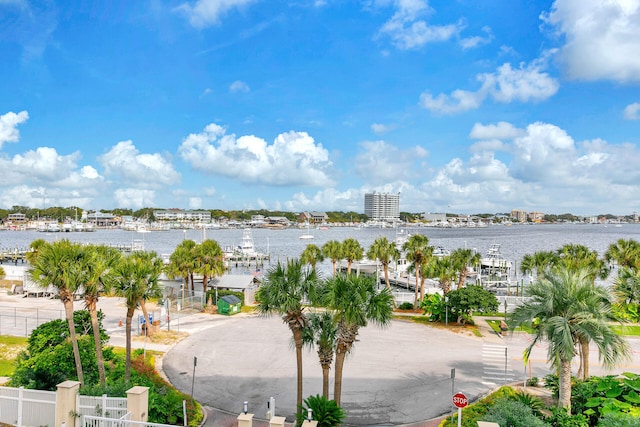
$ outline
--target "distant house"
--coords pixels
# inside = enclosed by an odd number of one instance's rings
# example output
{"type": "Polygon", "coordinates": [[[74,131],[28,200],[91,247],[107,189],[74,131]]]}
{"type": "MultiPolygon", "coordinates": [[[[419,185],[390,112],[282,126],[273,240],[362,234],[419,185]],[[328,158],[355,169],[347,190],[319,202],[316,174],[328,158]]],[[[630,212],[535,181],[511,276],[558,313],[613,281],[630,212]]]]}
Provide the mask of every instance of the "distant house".
{"type": "Polygon", "coordinates": [[[209,281],[209,285],[210,289],[227,290],[244,293],[244,305],[251,305],[255,304],[255,294],[260,284],[260,280],[256,277],[252,275],[232,274],[226,274],[219,277],[215,277],[209,281]]]}
{"type": "Polygon", "coordinates": [[[118,226],[121,222],[121,218],[110,213],[96,212],[92,212],[87,214],[86,218],[87,222],[96,226],[101,227],[107,227],[118,226]]]}
{"type": "Polygon", "coordinates": [[[317,212],[313,211],[311,212],[302,212],[298,217],[299,221],[312,223],[315,224],[326,222],[328,219],[328,215],[324,212],[317,212]]]}
{"type": "Polygon", "coordinates": [[[25,214],[21,213],[10,213],[9,215],[8,213],[7,221],[13,224],[22,224],[26,223],[27,219],[25,214]]]}

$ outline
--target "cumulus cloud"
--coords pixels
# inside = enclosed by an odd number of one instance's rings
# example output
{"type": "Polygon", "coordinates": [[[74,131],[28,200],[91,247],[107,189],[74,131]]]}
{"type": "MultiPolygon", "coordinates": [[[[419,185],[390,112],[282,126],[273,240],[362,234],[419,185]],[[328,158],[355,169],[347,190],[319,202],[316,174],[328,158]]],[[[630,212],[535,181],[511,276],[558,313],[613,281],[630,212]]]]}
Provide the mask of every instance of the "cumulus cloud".
{"type": "Polygon", "coordinates": [[[229,90],[231,93],[244,92],[248,92],[250,91],[250,87],[245,82],[238,80],[236,80],[230,85],[229,90]]]}
{"type": "Polygon", "coordinates": [[[278,135],[272,144],[268,144],[264,139],[251,135],[237,137],[233,134],[227,134],[224,128],[216,124],[209,124],[202,133],[188,135],[179,147],[179,153],[194,169],[206,172],[234,178],[245,183],[257,183],[281,186],[303,185],[312,186],[331,186],[333,182],[328,173],[332,165],[328,151],[320,144],[316,144],[313,138],[305,132],[292,131],[278,135]]]}
{"type": "Polygon", "coordinates": [[[5,142],[17,142],[19,139],[19,133],[17,126],[27,121],[29,117],[27,111],[22,111],[18,113],[10,112],[0,116],[0,150],[5,142]]]}
{"type": "Polygon", "coordinates": [[[131,140],[119,142],[98,159],[104,168],[106,175],[125,182],[133,182],[146,187],[156,187],[163,185],[176,184],[180,179],[180,174],[176,171],[171,163],[165,157],[158,153],[148,154],[141,154],[133,144],[131,140]]]}
{"type": "Polygon", "coordinates": [[[371,125],[371,129],[374,133],[379,134],[385,133],[389,131],[394,129],[395,127],[391,125],[387,125],[378,123],[374,123],[371,125]]]}
{"type": "Polygon", "coordinates": [[[445,25],[431,25],[424,19],[435,13],[426,0],[397,0],[394,2],[395,10],[394,15],[383,25],[379,31],[379,35],[387,36],[391,39],[393,44],[400,49],[414,49],[419,48],[429,43],[445,41],[457,36],[464,27],[461,22],[445,25]]]}
{"type": "Polygon", "coordinates": [[[193,2],[184,3],[177,7],[176,11],[185,15],[188,19],[191,25],[197,28],[201,28],[220,23],[220,18],[233,9],[240,9],[257,1],[255,0],[197,0],[193,2]]]}
{"type": "Polygon", "coordinates": [[[426,157],[428,153],[423,147],[415,147],[405,150],[401,150],[394,146],[383,141],[375,141],[373,142],[364,142],[360,144],[361,149],[355,159],[354,164],[354,169],[357,174],[368,182],[374,184],[379,184],[401,180],[408,180],[421,168],[415,166],[419,160],[426,157]]]}
{"type": "Polygon", "coordinates": [[[510,123],[501,121],[495,124],[484,125],[476,122],[473,126],[469,136],[473,139],[512,139],[523,134],[523,130],[517,128],[510,123]]]}
{"type": "Polygon", "coordinates": [[[640,103],[635,102],[625,107],[624,112],[623,114],[625,119],[630,120],[640,120],[640,103]]]}
{"type": "Polygon", "coordinates": [[[477,75],[477,80],[482,83],[481,87],[475,92],[458,89],[453,91],[450,95],[442,94],[435,96],[428,92],[422,93],[420,97],[420,105],[424,108],[439,114],[452,114],[479,108],[486,98],[490,97],[497,102],[508,103],[515,101],[523,102],[540,101],[552,96],[559,90],[559,83],[545,71],[546,55],[528,64],[522,63],[515,69],[508,63],[502,64],[494,73],[485,73],[477,75]]]}
{"type": "Polygon", "coordinates": [[[570,79],[587,80],[609,80],[626,83],[640,82],[640,9],[640,3],[636,0],[556,0],[553,4],[551,11],[541,15],[542,20],[565,39],[565,43],[560,49],[558,57],[566,74],[570,79]]]}
{"type": "Polygon", "coordinates": [[[135,209],[140,209],[144,207],[151,207],[155,206],[155,191],[136,188],[122,188],[114,190],[113,198],[118,207],[123,207],[135,209]]]}
{"type": "Polygon", "coordinates": [[[79,158],[79,153],[63,156],[58,154],[54,148],[46,147],[40,147],[35,150],[28,151],[21,155],[15,155],[11,160],[11,169],[18,171],[22,171],[30,176],[32,180],[48,183],[55,182],[65,178],[70,172],[76,168],[76,163],[79,158]]]}
{"type": "Polygon", "coordinates": [[[474,36],[460,39],[460,44],[463,49],[470,49],[478,47],[484,45],[489,44],[494,38],[490,27],[486,26],[481,29],[486,34],[483,36],[474,36]]]}

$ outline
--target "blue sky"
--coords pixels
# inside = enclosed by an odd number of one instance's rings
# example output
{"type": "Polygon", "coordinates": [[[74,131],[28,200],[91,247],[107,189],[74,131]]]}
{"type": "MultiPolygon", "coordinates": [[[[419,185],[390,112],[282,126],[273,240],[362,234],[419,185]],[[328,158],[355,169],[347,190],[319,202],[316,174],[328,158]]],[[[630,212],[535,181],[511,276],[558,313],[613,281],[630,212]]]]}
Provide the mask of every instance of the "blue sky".
{"type": "Polygon", "coordinates": [[[0,206],[79,206],[88,210],[121,207],[363,211],[364,192],[401,192],[401,211],[417,212],[495,213],[519,209],[549,213],[630,214],[640,208],[640,0],[362,0],[294,0],[288,1],[244,0],[57,1],[0,0],[0,206]]]}

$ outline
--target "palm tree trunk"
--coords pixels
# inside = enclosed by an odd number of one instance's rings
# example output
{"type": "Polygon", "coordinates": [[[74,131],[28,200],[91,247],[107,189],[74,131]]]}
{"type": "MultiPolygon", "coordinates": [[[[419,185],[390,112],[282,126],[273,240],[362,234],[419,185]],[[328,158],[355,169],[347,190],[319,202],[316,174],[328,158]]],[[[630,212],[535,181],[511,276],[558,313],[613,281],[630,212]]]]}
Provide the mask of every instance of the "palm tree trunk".
{"type": "Polygon", "coordinates": [[[589,368],[589,348],[590,344],[588,340],[580,342],[581,349],[582,365],[582,379],[586,380],[590,377],[589,368]]]}
{"type": "Polygon", "coordinates": [[[559,376],[559,399],[558,403],[560,407],[566,408],[568,413],[571,414],[571,360],[567,361],[561,361],[559,376]]]}
{"type": "Polygon", "coordinates": [[[130,378],[131,360],[131,354],[132,338],[131,336],[132,320],[134,312],[134,309],[128,307],[126,317],[126,352],[125,375],[125,382],[128,382],[130,378]]]}
{"type": "Polygon", "coordinates": [[[421,276],[420,283],[420,302],[422,302],[424,298],[424,293],[425,277],[423,276],[421,276]]]}
{"type": "Polygon", "coordinates": [[[418,301],[419,283],[419,277],[420,275],[418,270],[416,268],[415,275],[415,289],[414,304],[414,308],[417,308],[418,301]]]}
{"type": "Polygon", "coordinates": [[[349,275],[351,272],[352,265],[352,261],[350,259],[348,262],[347,274],[349,275]]]}
{"type": "Polygon", "coordinates": [[[337,406],[340,406],[341,400],[342,376],[344,363],[347,351],[346,350],[344,344],[338,342],[336,350],[335,368],[334,387],[334,400],[337,406]]]}
{"type": "Polygon", "coordinates": [[[207,282],[208,277],[205,273],[203,276],[203,294],[205,297],[206,300],[206,296],[208,287],[207,282]]]}
{"type": "MultiPolygon", "coordinates": [[[[389,278],[389,272],[388,263],[384,263],[386,264],[383,264],[383,268],[386,286],[389,291],[391,292],[391,288],[389,278]]],[[[392,300],[393,305],[394,309],[396,306],[396,302],[394,297],[392,300]]]]}
{"type": "Polygon", "coordinates": [[[333,270],[333,274],[334,278],[336,276],[337,268],[337,262],[336,260],[332,260],[333,270]]]}
{"type": "Polygon", "coordinates": [[[145,301],[141,299],[140,304],[140,306],[143,312],[144,320],[145,318],[146,332],[146,336],[149,337],[153,335],[153,326],[150,320],[146,307],[145,301]]]}
{"type": "Polygon", "coordinates": [[[457,289],[461,289],[464,284],[466,280],[467,274],[467,270],[466,265],[460,272],[459,276],[459,280],[457,285],[457,289]]]}
{"type": "Polygon", "coordinates": [[[323,386],[323,395],[328,401],[329,399],[329,383],[330,365],[324,364],[321,365],[322,368],[322,372],[323,378],[322,382],[323,386]]]}
{"type": "Polygon", "coordinates": [[[292,330],[296,349],[297,376],[297,401],[296,412],[299,412],[303,402],[303,371],[302,364],[303,366],[302,349],[303,345],[302,334],[302,330],[299,328],[292,330]]]}
{"type": "Polygon", "coordinates": [[[65,313],[68,324],[69,331],[71,340],[72,340],[72,345],[78,380],[81,384],[81,388],[83,385],[84,387],[83,372],[80,355],[79,348],[76,335],[74,319],[73,318],[74,311],[73,306],[73,296],[68,297],[64,297],[63,301],[64,303],[65,313]]]}
{"type": "Polygon", "coordinates": [[[102,346],[100,334],[99,325],[95,301],[92,301],[88,306],[90,314],[94,340],[96,349],[96,356],[98,368],[100,383],[104,387],[106,384],[106,380],[104,364],[104,359],[102,351],[102,346]]]}

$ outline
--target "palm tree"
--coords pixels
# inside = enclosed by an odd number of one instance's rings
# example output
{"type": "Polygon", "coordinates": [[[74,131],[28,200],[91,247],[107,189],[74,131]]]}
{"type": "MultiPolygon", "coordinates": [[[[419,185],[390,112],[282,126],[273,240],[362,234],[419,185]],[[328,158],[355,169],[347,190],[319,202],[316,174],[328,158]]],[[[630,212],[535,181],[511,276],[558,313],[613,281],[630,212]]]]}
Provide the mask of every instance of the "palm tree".
{"type": "Polygon", "coordinates": [[[626,240],[620,239],[615,243],[610,244],[605,254],[605,258],[608,263],[615,262],[621,267],[628,267],[636,270],[640,269],[640,243],[632,239],[626,240]]]}
{"type": "Polygon", "coordinates": [[[352,238],[346,238],[342,243],[342,256],[346,259],[348,264],[347,269],[347,274],[351,274],[351,268],[354,261],[358,261],[362,259],[364,254],[364,250],[360,244],[356,239],[352,238]]]}
{"type": "Polygon", "coordinates": [[[445,296],[451,290],[451,286],[458,276],[460,267],[454,261],[451,254],[447,256],[439,257],[433,257],[428,264],[426,264],[422,270],[422,275],[425,276],[429,275],[438,279],[440,288],[441,288],[445,296]]]}
{"type": "Polygon", "coordinates": [[[169,263],[166,267],[165,272],[170,278],[182,277],[184,281],[184,286],[188,289],[191,281],[192,291],[194,290],[193,277],[193,273],[196,267],[195,260],[195,249],[197,245],[195,241],[187,239],[182,241],[176,248],[169,258],[169,263]]]}
{"type": "Polygon", "coordinates": [[[601,362],[609,368],[629,355],[629,344],[614,332],[608,322],[611,314],[611,306],[607,290],[600,286],[593,286],[591,278],[592,272],[587,269],[574,271],[564,266],[551,270],[545,270],[537,280],[527,288],[526,293],[530,298],[512,312],[509,319],[509,325],[513,328],[526,325],[534,328],[534,336],[530,345],[524,352],[525,359],[529,359],[532,349],[541,341],[548,341],[548,361],[559,371],[559,405],[566,408],[570,414],[571,396],[571,361],[577,353],[575,345],[584,340],[592,340],[598,346],[601,362]]]}
{"type": "Polygon", "coordinates": [[[415,234],[410,236],[408,240],[403,245],[403,250],[406,251],[406,259],[411,262],[411,268],[415,273],[416,278],[415,285],[415,290],[414,307],[417,307],[419,300],[419,293],[420,273],[423,267],[428,261],[430,257],[429,251],[428,240],[426,236],[419,234],[415,234]]]}
{"type": "Polygon", "coordinates": [[[38,286],[45,288],[52,286],[57,290],[57,294],[64,307],[71,340],[78,381],[84,386],[83,372],[73,316],[75,293],[87,282],[85,268],[89,252],[77,243],[72,243],[67,239],[56,242],[41,244],[38,249],[38,254],[34,259],[28,271],[29,276],[38,286]]]}
{"type": "Polygon", "coordinates": [[[108,277],[109,283],[120,297],[124,297],[127,309],[125,330],[126,334],[126,350],[125,381],[129,381],[131,362],[131,331],[133,315],[138,307],[142,307],[146,325],[146,330],[149,331],[151,325],[149,317],[146,311],[145,301],[151,298],[159,296],[160,290],[158,283],[158,279],[162,270],[162,260],[153,252],[135,252],[121,259],[113,268],[111,273],[108,277]]]}
{"type": "Polygon", "coordinates": [[[387,288],[378,291],[373,277],[349,275],[337,275],[325,282],[322,292],[323,306],[334,312],[334,320],[337,326],[336,353],[334,387],[334,399],[337,405],[341,403],[342,375],[346,355],[350,352],[355,342],[360,328],[372,323],[383,327],[390,323],[393,310],[393,296],[387,288]]]}
{"type": "Polygon", "coordinates": [[[325,257],[321,248],[314,244],[308,244],[301,254],[301,261],[306,264],[309,264],[314,271],[316,268],[316,264],[323,261],[325,257]]]}
{"type": "Polygon", "coordinates": [[[314,300],[317,281],[315,270],[307,270],[299,259],[290,259],[284,266],[280,261],[273,267],[269,269],[264,280],[256,295],[257,305],[257,311],[263,315],[279,314],[292,333],[296,351],[297,371],[297,409],[302,405],[302,361],[303,331],[307,324],[307,319],[304,311],[306,300],[314,300]]]}
{"type": "Polygon", "coordinates": [[[323,378],[323,396],[328,399],[329,397],[329,378],[330,368],[333,361],[337,332],[337,328],[334,322],[332,313],[327,311],[309,313],[307,325],[303,331],[303,345],[307,345],[310,347],[316,346],[320,364],[322,368],[323,378]]]}
{"type": "Polygon", "coordinates": [[[640,304],[640,270],[632,269],[628,267],[624,267],[618,271],[618,276],[613,284],[612,291],[615,296],[617,301],[622,304],[640,304]]]}
{"type": "Polygon", "coordinates": [[[377,238],[372,244],[367,253],[367,258],[372,259],[377,259],[382,264],[384,275],[386,285],[388,289],[391,289],[389,278],[389,263],[400,258],[400,253],[395,244],[395,243],[389,241],[386,237],[382,236],[377,238]]]}
{"type": "Polygon", "coordinates": [[[102,245],[100,246],[90,246],[86,247],[88,254],[84,268],[87,274],[86,282],[83,284],[85,307],[88,311],[90,315],[96,351],[96,356],[100,381],[101,385],[105,386],[106,382],[103,353],[102,352],[102,342],[100,334],[98,317],[97,312],[97,304],[99,299],[99,295],[101,290],[107,291],[109,280],[103,280],[106,274],[109,274],[109,270],[120,261],[121,253],[115,249],[102,245]]]}
{"type": "Polygon", "coordinates": [[[551,251],[538,251],[532,255],[526,254],[523,258],[520,265],[520,269],[523,274],[539,274],[543,270],[557,263],[558,257],[558,253],[551,251]]]}
{"type": "Polygon", "coordinates": [[[469,272],[469,266],[479,264],[481,259],[481,255],[477,252],[471,249],[464,249],[460,248],[453,251],[450,256],[455,267],[457,267],[459,271],[458,277],[457,290],[464,286],[469,272]]]}
{"type": "Polygon", "coordinates": [[[222,250],[218,243],[214,240],[208,239],[196,246],[194,251],[195,255],[195,263],[196,267],[194,271],[203,275],[203,292],[206,297],[208,287],[208,279],[224,274],[225,269],[222,250]]]}
{"type": "Polygon", "coordinates": [[[30,249],[26,254],[26,260],[31,264],[34,262],[38,255],[40,250],[44,245],[48,244],[48,242],[43,239],[40,238],[32,241],[29,247],[30,249]]]}
{"type": "Polygon", "coordinates": [[[322,248],[323,255],[327,258],[331,260],[333,268],[333,275],[336,276],[337,266],[337,261],[343,258],[342,244],[338,241],[334,240],[330,240],[323,245],[322,248]]]}

